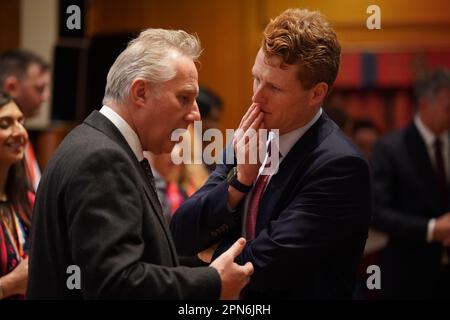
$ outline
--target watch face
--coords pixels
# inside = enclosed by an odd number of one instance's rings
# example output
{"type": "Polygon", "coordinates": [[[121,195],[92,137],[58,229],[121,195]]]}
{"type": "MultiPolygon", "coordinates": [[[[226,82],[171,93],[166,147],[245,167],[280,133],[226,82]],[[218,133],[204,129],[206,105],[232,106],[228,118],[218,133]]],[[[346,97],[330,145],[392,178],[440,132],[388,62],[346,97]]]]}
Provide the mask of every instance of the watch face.
{"type": "Polygon", "coordinates": [[[227,176],[227,179],[226,179],[228,183],[232,182],[232,181],[236,175],[236,167],[233,167],[229,172],[227,176]]]}

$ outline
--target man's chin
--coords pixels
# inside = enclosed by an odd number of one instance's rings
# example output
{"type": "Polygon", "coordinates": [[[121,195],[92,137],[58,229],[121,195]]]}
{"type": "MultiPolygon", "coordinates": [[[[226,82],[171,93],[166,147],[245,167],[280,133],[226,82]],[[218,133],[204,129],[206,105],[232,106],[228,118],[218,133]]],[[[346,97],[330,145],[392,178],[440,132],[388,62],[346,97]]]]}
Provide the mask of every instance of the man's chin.
{"type": "Polygon", "coordinates": [[[263,121],[265,129],[270,130],[274,129],[278,129],[278,126],[275,126],[274,123],[269,120],[264,119],[263,121]]]}
{"type": "Polygon", "coordinates": [[[161,154],[170,153],[171,153],[176,143],[171,141],[171,142],[163,146],[161,153],[161,154]]]}

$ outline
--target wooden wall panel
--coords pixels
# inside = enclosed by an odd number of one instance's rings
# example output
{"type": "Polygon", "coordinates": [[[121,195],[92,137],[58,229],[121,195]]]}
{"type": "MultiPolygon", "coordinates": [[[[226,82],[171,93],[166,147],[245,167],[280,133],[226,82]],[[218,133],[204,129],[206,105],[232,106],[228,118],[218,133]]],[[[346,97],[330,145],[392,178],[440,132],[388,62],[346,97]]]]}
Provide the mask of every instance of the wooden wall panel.
{"type": "Polygon", "coordinates": [[[375,2],[362,0],[342,0],[338,1],[318,0],[262,0],[264,4],[263,20],[267,21],[271,17],[275,16],[287,8],[296,7],[307,8],[313,10],[320,10],[334,26],[344,50],[392,50],[417,49],[433,47],[450,47],[450,2],[445,0],[410,1],[406,0],[379,0],[375,2]],[[365,12],[370,4],[375,4],[379,6],[381,11],[381,30],[368,30],[366,26],[366,20],[369,15],[365,12]]]}
{"type": "Polygon", "coordinates": [[[20,38],[20,0],[0,0],[0,52],[4,51],[8,49],[16,48],[19,46],[20,38]]]}
{"type": "Polygon", "coordinates": [[[97,0],[90,2],[88,21],[88,34],[93,34],[141,30],[149,27],[178,28],[198,34],[204,49],[201,59],[201,64],[199,72],[199,82],[208,86],[219,94],[224,100],[224,113],[220,129],[233,128],[238,125],[241,117],[251,102],[251,69],[259,44],[259,29],[257,25],[259,10],[259,0],[229,0],[225,1],[195,0],[167,0],[163,1],[135,0],[97,0]]]}
{"type": "Polygon", "coordinates": [[[320,0],[261,0],[265,2],[266,13],[267,17],[277,16],[283,9],[294,7],[307,8],[311,10],[318,10],[325,14],[330,21],[337,25],[346,25],[365,26],[366,16],[367,18],[366,10],[369,5],[374,4],[380,6],[383,22],[386,26],[403,25],[417,25],[446,24],[450,24],[450,3],[446,0],[408,1],[410,0],[379,0],[375,1],[359,0],[342,0],[338,1],[320,0]]]}
{"type": "Polygon", "coordinates": [[[198,34],[205,49],[201,59],[200,83],[206,84],[221,95],[225,103],[225,111],[222,123],[222,129],[236,127],[241,116],[251,102],[251,68],[259,45],[261,33],[269,19],[289,7],[303,7],[319,10],[331,21],[337,32],[344,51],[354,51],[421,50],[425,48],[450,47],[450,2],[443,0],[432,0],[411,2],[406,0],[380,0],[375,3],[381,7],[382,30],[370,30],[366,29],[367,7],[372,2],[359,0],[328,1],[324,0],[157,0],[95,0],[89,2],[88,17],[88,34],[93,34],[141,30],[148,27],[181,28],[198,34]]]}

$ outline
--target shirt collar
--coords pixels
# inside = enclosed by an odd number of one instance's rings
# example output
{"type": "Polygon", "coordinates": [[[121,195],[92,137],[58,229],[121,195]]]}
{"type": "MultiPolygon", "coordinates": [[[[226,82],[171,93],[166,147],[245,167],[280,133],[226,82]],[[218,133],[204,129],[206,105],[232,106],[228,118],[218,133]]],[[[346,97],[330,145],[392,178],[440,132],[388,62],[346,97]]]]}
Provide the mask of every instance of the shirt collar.
{"type": "MultiPolygon", "coordinates": [[[[417,113],[414,120],[416,127],[417,127],[419,132],[424,140],[426,145],[429,146],[433,146],[434,142],[437,137],[423,122],[420,117],[417,113]]],[[[448,137],[448,131],[443,132],[439,137],[441,141],[445,144],[447,143],[448,137]]]]}
{"type": "Polygon", "coordinates": [[[139,161],[143,160],[143,152],[141,143],[137,134],[123,118],[112,109],[105,105],[100,109],[100,113],[101,113],[114,124],[123,136],[135,155],[138,160],[139,161]]]}
{"type": "Polygon", "coordinates": [[[295,144],[306,132],[319,118],[322,114],[322,108],[320,108],[312,120],[305,125],[299,128],[293,130],[280,136],[279,145],[279,150],[282,157],[285,157],[295,144]]]}

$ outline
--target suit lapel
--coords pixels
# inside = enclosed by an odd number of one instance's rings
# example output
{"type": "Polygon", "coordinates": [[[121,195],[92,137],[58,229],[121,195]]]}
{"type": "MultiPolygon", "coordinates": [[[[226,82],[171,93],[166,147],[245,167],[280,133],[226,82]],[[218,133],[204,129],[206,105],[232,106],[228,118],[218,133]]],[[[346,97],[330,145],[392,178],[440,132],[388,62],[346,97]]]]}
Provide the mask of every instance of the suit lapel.
{"type": "Polygon", "coordinates": [[[415,173],[418,178],[418,183],[421,187],[424,195],[424,199],[429,199],[431,208],[436,207],[439,202],[438,195],[438,184],[436,175],[431,163],[428,152],[422,137],[419,132],[415,124],[411,124],[405,131],[405,142],[409,158],[413,164],[415,173]]]}
{"type": "Polygon", "coordinates": [[[148,184],[144,188],[145,193],[156,213],[158,219],[163,229],[167,239],[171,248],[171,253],[174,265],[179,265],[177,254],[176,256],[176,251],[168,225],[166,220],[163,215],[161,205],[155,190],[148,184]]]}
{"type": "Polygon", "coordinates": [[[164,231],[166,237],[171,249],[171,254],[175,265],[179,264],[175,248],[166,220],[163,215],[162,208],[157,195],[156,190],[153,190],[143,169],[129,145],[119,130],[115,126],[115,125],[99,112],[95,110],[84,121],[87,125],[91,126],[103,132],[107,136],[116,142],[119,146],[125,150],[132,161],[134,166],[134,170],[140,173],[141,181],[144,187],[144,191],[164,231]]]}
{"type": "Polygon", "coordinates": [[[257,232],[269,224],[272,217],[273,212],[278,212],[280,208],[275,207],[280,203],[279,199],[286,193],[286,186],[290,184],[292,178],[298,176],[297,171],[303,170],[305,158],[334,130],[338,128],[328,117],[324,112],[316,122],[296,143],[285,157],[280,164],[279,171],[271,179],[265,191],[260,204],[256,228],[257,232]]]}

